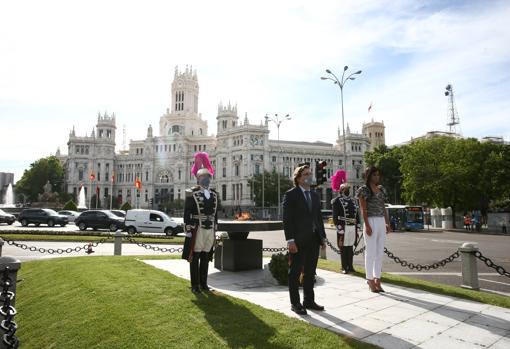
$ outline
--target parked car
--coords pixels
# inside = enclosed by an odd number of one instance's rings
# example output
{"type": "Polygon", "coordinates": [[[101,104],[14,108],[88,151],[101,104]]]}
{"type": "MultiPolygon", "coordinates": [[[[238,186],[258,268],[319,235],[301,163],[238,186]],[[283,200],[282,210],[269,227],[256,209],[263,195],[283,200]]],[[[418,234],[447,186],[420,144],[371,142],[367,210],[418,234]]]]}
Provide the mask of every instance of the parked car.
{"type": "Polygon", "coordinates": [[[64,211],[59,211],[58,214],[63,215],[67,217],[69,222],[74,222],[76,218],[80,215],[80,213],[75,211],[69,210],[62,210],[64,211]]]}
{"type": "Polygon", "coordinates": [[[66,226],[68,222],[68,218],[64,215],[60,215],[55,211],[51,209],[32,208],[23,210],[19,215],[18,220],[21,224],[21,225],[26,227],[30,224],[35,224],[33,225],[38,226],[41,224],[46,224],[50,227],[57,225],[66,226]]]}
{"type": "Polygon", "coordinates": [[[175,220],[171,218],[166,214],[160,211],[143,209],[135,209],[127,211],[125,222],[126,228],[128,233],[133,234],[139,232],[160,233],[164,233],[167,235],[176,235],[183,231],[182,225],[178,224],[175,220]]]}
{"type": "Polygon", "coordinates": [[[120,210],[110,210],[113,214],[121,218],[125,218],[126,215],[126,211],[120,210]]]}
{"type": "Polygon", "coordinates": [[[16,219],[14,215],[8,213],[0,209],[0,223],[7,223],[8,225],[12,225],[16,219]]]}
{"type": "Polygon", "coordinates": [[[75,220],[75,224],[79,229],[83,231],[90,227],[94,230],[101,229],[108,229],[113,232],[117,231],[119,229],[123,230],[125,226],[123,218],[118,217],[111,212],[107,210],[89,210],[81,213],[75,220]]]}

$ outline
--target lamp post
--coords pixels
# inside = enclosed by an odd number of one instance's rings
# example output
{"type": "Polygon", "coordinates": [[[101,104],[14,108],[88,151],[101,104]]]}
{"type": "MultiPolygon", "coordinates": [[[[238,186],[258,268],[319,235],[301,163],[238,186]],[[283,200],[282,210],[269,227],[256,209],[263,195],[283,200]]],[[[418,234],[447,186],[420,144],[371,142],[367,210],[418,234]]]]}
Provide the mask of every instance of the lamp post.
{"type": "Polygon", "coordinates": [[[355,80],[355,77],[352,75],[358,75],[363,72],[360,70],[352,73],[346,77],[345,76],[346,71],[348,70],[348,66],[344,66],[341,79],[338,78],[330,69],[326,69],[326,73],[333,77],[321,77],[321,80],[330,80],[334,82],[334,84],[338,85],[340,89],[341,99],[342,122],[343,142],[343,154],[344,160],[343,158],[345,170],[347,173],[347,158],[346,151],[347,153],[346,144],[346,140],[344,122],[344,116],[343,93],[343,88],[348,80],[355,80]]]}
{"type": "MultiPolygon", "coordinates": [[[[291,118],[288,114],[281,118],[276,113],[273,118],[270,118],[266,113],[266,120],[270,121],[275,123],[277,127],[278,143],[279,149],[279,153],[281,153],[281,147],[279,135],[279,130],[281,125],[283,121],[287,120],[291,120],[291,118]]],[[[278,219],[280,219],[281,215],[281,203],[280,184],[280,173],[278,167],[279,161],[278,163],[279,155],[277,158],[277,176],[278,204],[278,219]]]]}

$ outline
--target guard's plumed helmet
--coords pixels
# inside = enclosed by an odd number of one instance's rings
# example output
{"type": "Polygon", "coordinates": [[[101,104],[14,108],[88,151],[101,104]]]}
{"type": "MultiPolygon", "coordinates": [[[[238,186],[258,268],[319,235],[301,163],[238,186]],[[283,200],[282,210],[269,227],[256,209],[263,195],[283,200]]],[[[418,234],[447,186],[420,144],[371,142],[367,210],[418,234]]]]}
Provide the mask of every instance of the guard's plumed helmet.
{"type": "Polygon", "coordinates": [[[347,174],[345,170],[341,169],[337,170],[335,174],[331,177],[331,186],[333,191],[337,192],[341,190],[341,185],[346,183],[347,181],[347,174]]]}
{"type": "Polygon", "coordinates": [[[197,178],[203,175],[209,174],[207,175],[213,176],[214,174],[214,170],[212,166],[211,165],[209,158],[208,153],[204,152],[199,152],[194,155],[194,163],[191,172],[197,178]]]}

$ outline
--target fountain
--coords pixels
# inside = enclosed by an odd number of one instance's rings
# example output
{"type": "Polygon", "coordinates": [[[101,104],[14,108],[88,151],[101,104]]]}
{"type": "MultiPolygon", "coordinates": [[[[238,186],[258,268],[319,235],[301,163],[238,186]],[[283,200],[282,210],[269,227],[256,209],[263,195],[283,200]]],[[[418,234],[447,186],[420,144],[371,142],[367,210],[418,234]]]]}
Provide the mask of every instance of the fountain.
{"type": "Polygon", "coordinates": [[[78,209],[87,209],[87,207],[85,203],[86,201],[85,195],[84,188],[82,185],[79,192],[78,209]]]}
{"type": "Polygon", "coordinates": [[[14,203],[14,199],[13,192],[12,183],[9,183],[6,192],[4,196],[4,204],[1,204],[0,207],[5,208],[13,208],[15,207],[14,203]]]}

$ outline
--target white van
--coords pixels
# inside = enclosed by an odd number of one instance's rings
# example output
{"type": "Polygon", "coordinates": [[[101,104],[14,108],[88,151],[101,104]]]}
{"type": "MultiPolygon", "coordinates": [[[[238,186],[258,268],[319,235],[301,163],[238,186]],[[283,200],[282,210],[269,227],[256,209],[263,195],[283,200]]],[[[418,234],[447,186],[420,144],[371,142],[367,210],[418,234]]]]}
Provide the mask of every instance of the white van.
{"type": "Polygon", "coordinates": [[[167,235],[175,235],[183,231],[182,226],[163,212],[155,210],[139,209],[133,209],[127,211],[125,219],[125,226],[128,233],[133,234],[138,232],[157,233],[164,233],[167,235]]]}

